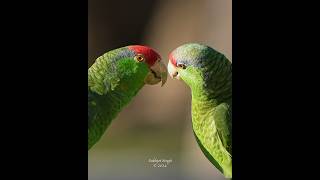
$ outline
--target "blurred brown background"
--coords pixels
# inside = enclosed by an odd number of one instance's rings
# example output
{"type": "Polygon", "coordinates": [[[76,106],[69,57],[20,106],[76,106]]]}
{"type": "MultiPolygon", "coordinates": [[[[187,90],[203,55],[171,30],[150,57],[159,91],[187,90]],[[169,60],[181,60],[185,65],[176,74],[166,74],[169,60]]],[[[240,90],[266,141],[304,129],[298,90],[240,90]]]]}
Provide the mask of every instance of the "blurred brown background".
{"type": "MultiPolygon", "coordinates": [[[[162,88],[158,85],[152,86],[146,85],[113,122],[100,142],[89,151],[89,180],[114,180],[137,179],[141,180],[158,179],[183,179],[190,180],[199,179],[203,180],[216,179],[225,179],[204,156],[197,144],[192,132],[191,123],[191,94],[187,86],[182,82],[168,78],[166,85],[162,88]],[[148,162],[148,158],[167,159],[173,159],[167,168],[155,168],[148,162]]],[[[223,53],[232,61],[232,0],[145,0],[129,1],[119,0],[115,1],[97,0],[89,0],[89,32],[88,36],[89,46],[88,67],[92,64],[96,58],[111,49],[133,44],[139,44],[151,46],[160,53],[165,63],[168,63],[167,56],[170,51],[186,42],[200,42],[208,45],[223,53]]]]}

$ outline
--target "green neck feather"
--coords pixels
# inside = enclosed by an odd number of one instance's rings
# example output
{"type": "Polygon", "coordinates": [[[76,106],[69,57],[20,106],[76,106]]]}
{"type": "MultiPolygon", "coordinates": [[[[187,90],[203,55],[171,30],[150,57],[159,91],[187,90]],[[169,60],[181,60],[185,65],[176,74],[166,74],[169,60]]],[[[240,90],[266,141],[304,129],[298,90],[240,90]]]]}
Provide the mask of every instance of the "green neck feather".
{"type": "MultiPolygon", "coordinates": [[[[202,115],[201,111],[205,112],[209,112],[213,111],[215,106],[217,106],[219,102],[216,98],[212,98],[212,97],[216,97],[218,95],[215,95],[215,91],[207,89],[206,82],[205,82],[203,77],[204,75],[202,71],[198,68],[194,67],[188,67],[187,69],[183,70],[179,70],[179,72],[180,76],[185,83],[190,87],[192,95],[192,114],[193,118],[192,119],[193,123],[196,123],[201,120],[197,117],[199,117],[197,113],[201,113],[202,115]]],[[[211,113],[207,113],[208,116],[211,113]]],[[[202,119],[206,119],[204,118],[200,118],[202,119]]]]}
{"type": "Polygon", "coordinates": [[[191,88],[192,92],[192,96],[193,100],[210,102],[215,106],[223,102],[227,103],[232,104],[232,65],[230,61],[226,57],[221,54],[219,54],[214,57],[216,61],[202,61],[201,67],[189,66],[185,69],[178,69],[179,74],[182,80],[191,88]]]}

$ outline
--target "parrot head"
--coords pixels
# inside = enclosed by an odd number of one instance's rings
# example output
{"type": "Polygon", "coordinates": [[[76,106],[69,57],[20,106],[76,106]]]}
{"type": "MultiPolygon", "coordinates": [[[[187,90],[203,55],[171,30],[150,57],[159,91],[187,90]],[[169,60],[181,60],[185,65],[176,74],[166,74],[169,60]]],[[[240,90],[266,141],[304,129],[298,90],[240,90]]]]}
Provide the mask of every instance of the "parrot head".
{"type": "Polygon", "coordinates": [[[221,57],[225,56],[208,46],[196,43],[189,43],[180,46],[174,50],[169,54],[168,71],[170,76],[175,79],[182,80],[188,85],[192,88],[192,86],[197,87],[201,84],[208,84],[220,73],[214,69],[216,69],[222,66],[223,61],[220,61],[221,57]]]}
{"type": "Polygon", "coordinates": [[[153,85],[159,83],[161,80],[161,86],[162,86],[166,83],[167,77],[167,70],[166,66],[162,63],[160,55],[154,50],[151,48],[146,46],[136,45],[130,45],[132,46],[127,46],[128,50],[132,52],[133,53],[129,53],[137,63],[145,63],[148,67],[149,71],[144,81],[147,84],[153,85]]]}

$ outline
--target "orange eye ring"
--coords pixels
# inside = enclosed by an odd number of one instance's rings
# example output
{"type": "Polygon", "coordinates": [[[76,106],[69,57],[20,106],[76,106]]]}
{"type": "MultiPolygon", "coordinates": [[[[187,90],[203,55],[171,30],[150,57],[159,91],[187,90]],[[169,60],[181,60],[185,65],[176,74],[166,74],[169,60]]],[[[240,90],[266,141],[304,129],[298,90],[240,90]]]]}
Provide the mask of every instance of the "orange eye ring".
{"type": "Polygon", "coordinates": [[[139,62],[141,62],[145,60],[144,56],[140,54],[139,54],[135,56],[135,60],[139,62]]]}

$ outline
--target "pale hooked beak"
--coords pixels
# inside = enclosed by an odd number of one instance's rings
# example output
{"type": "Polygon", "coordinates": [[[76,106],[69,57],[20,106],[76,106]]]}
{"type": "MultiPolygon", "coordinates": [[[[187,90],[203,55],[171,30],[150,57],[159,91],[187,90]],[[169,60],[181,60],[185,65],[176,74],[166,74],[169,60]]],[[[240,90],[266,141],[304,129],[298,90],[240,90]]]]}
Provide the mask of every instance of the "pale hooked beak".
{"type": "Polygon", "coordinates": [[[150,67],[150,71],[144,81],[145,81],[146,85],[147,84],[153,85],[159,83],[160,81],[162,82],[161,86],[162,86],[166,83],[167,79],[167,69],[165,65],[163,64],[161,60],[159,60],[155,62],[154,65],[150,67]]]}
{"type": "Polygon", "coordinates": [[[168,72],[172,79],[173,78],[178,79],[179,81],[180,77],[176,67],[172,64],[170,60],[169,59],[168,66],[168,72]]]}

